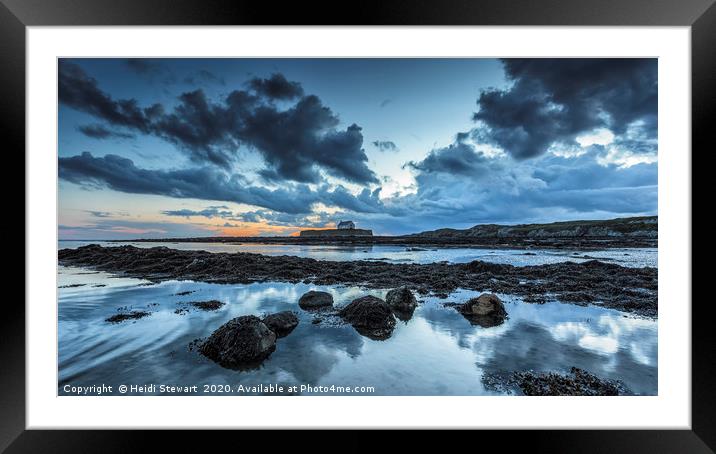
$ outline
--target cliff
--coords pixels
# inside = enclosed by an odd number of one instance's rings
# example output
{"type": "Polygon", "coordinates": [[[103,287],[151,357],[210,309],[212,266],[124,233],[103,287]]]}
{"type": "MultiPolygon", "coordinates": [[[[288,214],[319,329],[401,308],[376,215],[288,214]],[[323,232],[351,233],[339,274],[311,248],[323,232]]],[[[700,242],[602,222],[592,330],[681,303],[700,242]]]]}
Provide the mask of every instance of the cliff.
{"type": "Polygon", "coordinates": [[[561,238],[620,237],[658,238],[658,218],[654,216],[644,217],[620,218],[608,220],[591,220],[558,222],[546,224],[501,225],[491,224],[477,225],[468,229],[442,229],[409,235],[411,237],[436,238],[506,238],[561,238]]]}

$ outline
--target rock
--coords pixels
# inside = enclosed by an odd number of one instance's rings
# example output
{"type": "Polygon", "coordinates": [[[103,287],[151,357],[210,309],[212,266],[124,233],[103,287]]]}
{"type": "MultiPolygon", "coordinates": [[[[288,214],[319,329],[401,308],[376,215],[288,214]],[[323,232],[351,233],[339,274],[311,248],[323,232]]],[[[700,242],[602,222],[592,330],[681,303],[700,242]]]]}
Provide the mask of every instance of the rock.
{"type": "Polygon", "coordinates": [[[295,313],[288,311],[284,311],[267,315],[262,319],[263,323],[279,337],[284,337],[292,332],[294,328],[299,324],[299,320],[295,313]]]}
{"type": "Polygon", "coordinates": [[[474,273],[503,273],[511,265],[505,265],[494,263],[486,262],[478,260],[473,261],[463,265],[469,272],[474,273]]]}
{"type": "Polygon", "coordinates": [[[485,293],[476,298],[472,298],[465,303],[456,307],[458,311],[474,325],[478,325],[484,327],[490,327],[502,324],[507,316],[507,313],[502,302],[496,295],[485,293]]]}
{"type": "Polygon", "coordinates": [[[208,301],[197,301],[186,303],[196,308],[201,310],[208,311],[217,310],[226,304],[217,300],[210,300],[208,301]]]}
{"type": "Polygon", "coordinates": [[[483,373],[482,382],[486,389],[504,394],[521,394],[533,396],[601,396],[634,395],[620,380],[603,379],[582,369],[572,367],[567,374],[551,372],[518,371],[514,372],[500,371],[483,373]]]}
{"type": "Polygon", "coordinates": [[[391,308],[399,319],[404,320],[410,320],[417,305],[416,299],[411,291],[406,287],[399,287],[401,288],[394,289],[388,292],[386,296],[386,302],[391,308]]]}
{"type": "Polygon", "coordinates": [[[150,315],[150,312],[142,311],[132,311],[127,313],[122,313],[116,314],[106,319],[105,321],[111,323],[119,323],[128,320],[134,320],[142,318],[150,315]]]}
{"type": "Polygon", "coordinates": [[[299,305],[302,309],[307,310],[319,308],[324,307],[328,307],[333,305],[333,298],[331,294],[326,292],[316,291],[311,290],[300,297],[299,301],[299,305]]]}
{"type": "Polygon", "coordinates": [[[539,374],[531,372],[515,373],[515,378],[520,388],[525,395],[536,396],[610,396],[629,394],[621,382],[602,379],[588,372],[572,366],[569,374],[565,375],[554,373],[545,373],[539,374]]]}
{"type": "Polygon", "coordinates": [[[560,300],[566,302],[575,303],[589,303],[594,302],[594,297],[590,294],[586,292],[580,291],[574,292],[565,292],[560,295],[560,300]]]}
{"type": "Polygon", "coordinates": [[[312,324],[314,324],[314,325],[322,323],[323,319],[319,318],[316,318],[312,319],[312,324]]]}
{"type": "Polygon", "coordinates": [[[544,304],[547,302],[547,298],[545,295],[541,294],[531,294],[533,295],[528,295],[523,298],[524,303],[539,304],[544,304]]]}
{"type": "Polygon", "coordinates": [[[386,302],[391,308],[404,311],[408,311],[415,308],[417,304],[416,299],[410,290],[406,287],[399,287],[401,288],[394,289],[388,292],[386,296],[386,302]]]}
{"type": "Polygon", "coordinates": [[[210,300],[206,301],[200,301],[180,302],[176,304],[184,306],[174,311],[175,314],[183,315],[190,312],[190,308],[192,308],[204,311],[214,311],[219,309],[225,305],[225,303],[221,301],[217,300],[210,300]]]}
{"type": "Polygon", "coordinates": [[[275,349],[276,334],[257,317],[252,315],[236,317],[226,323],[213,332],[201,346],[199,352],[226,368],[238,369],[255,366],[268,357],[275,349]]]}
{"type": "Polygon", "coordinates": [[[348,305],[340,310],[339,315],[356,329],[361,334],[372,339],[379,340],[383,340],[390,337],[395,326],[396,322],[390,307],[385,301],[373,296],[365,296],[354,300],[348,305]]]}

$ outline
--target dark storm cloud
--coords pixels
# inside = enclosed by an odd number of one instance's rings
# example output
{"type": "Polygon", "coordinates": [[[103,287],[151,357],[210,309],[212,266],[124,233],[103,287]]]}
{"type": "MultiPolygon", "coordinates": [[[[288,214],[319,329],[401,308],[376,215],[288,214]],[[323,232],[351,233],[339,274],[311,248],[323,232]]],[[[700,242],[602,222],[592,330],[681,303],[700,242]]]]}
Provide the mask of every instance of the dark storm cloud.
{"type": "Polygon", "coordinates": [[[479,109],[473,118],[483,124],[472,132],[476,141],[497,145],[518,160],[541,155],[553,144],[574,144],[575,137],[598,128],[608,128],[618,136],[624,133],[631,124],[640,121],[649,138],[657,137],[657,59],[612,59],[504,59],[503,63],[507,79],[513,84],[505,90],[495,89],[483,91],[477,101],[479,109]]]}
{"type": "Polygon", "coordinates": [[[304,184],[287,184],[280,188],[274,189],[249,185],[246,181],[236,175],[230,176],[214,167],[204,167],[175,170],[153,170],[136,167],[132,160],[115,155],[107,155],[103,157],[94,157],[90,152],[85,152],[80,155],[59,158],[59,177],[63,180],[90,188],[106,188],[125,193],[159,195],[176,198],[190,198],[240,203],[266,208],[278,212],[294,214],[305,214],[310,213],[314,204],[321,203],[357,211],[371,212],[380,211],[381,202],[378,198],[379,190],[371,192],[366,189],[359,196],[354,196],[341,185],[332,190],[322,184],[316,191],[304,184]]]}
{"type": "Polygon", "coordinates": [[[321,181],[320,169],[337,178],[359,184],[378,183],[377,176],[367,166],[368,159],[363,148],[363,136],[360,127],[354,124],[343,130],[338,130],[339,118],[314,95],[301,96],[302,92],[300,85],[275,74],[268,79],[254,79],[250,82],[253,92],[234,90],[219,102],[210,102],[202,89],[183,93],[171,111],[159,104],[140,109],[136,100],[115,100],[98,88],[97,81],[89,76],[77,65],[67,62],[60,62],[60,102],[101,119],[113,126],[161,137],[188,152],[190,158],[199,163],[209,163],[228,169],[235,162],[238,146],[243,145],[260,153],[267,165],[261,176],[271,181],[290,180],[303,183],[317,183],[321,181]],[[288,108],[281,108],[272,103],[276,99],[291,99],[300,98],[288,108]]]}
{"type": "Polygon", "coordinates": [[[491,89],[483,92],[478,100],[477,127],[470,131],[458,133],[453,144],[430,151],[422,160],[410,161],[403,166],[413,169],[417,192],[382,200],[382,212],[366,212],[353,216],[355,220],[373,225],[377,231],[400,233],[445,226],[466,227],[485,222],[532,222],[654,214],[657,209],[657,166],[655,161],[657,130],[657,95],[656,60],[504,60],[504,66],[510,86],[503,90],[491,89]],[[580,146],[576,138],[604,127],[615,135],[609,145],[580,146]],[[477,149],[475,143],[495,145],[506,151],[509,155],[486,155],[477,149]],[[405,227],[405,219],[392,214],[396,204],[408,214],[410,228],[405,227]],[[553,146],[558,150],[574,151],[564,155],[544,153],[553,146]]]}
{"type": "Polygon", "coordinates": [[[243,142],[261,152],[268,165],[268,169],[260,174],[268,180],[277,180],[286,179],[307,183],[316,183],[320,180],[317,165],[333,176],[361,184],[378,182],[377,178],[367,165],[368,158],[362,147],[363,139],[361,128],[353,123],[343,131],[334,129],[339,121],[330,109],[322,105],[320,99],[312,95],[302,97],[297,104],[285,111],[281,111],[270,105],[259,106],[248,116],[243,119],[239,134],[243,142]]]}
{"type": "Polygon", "coordinates": [[[398,151],[398,147],[397,146],[394,142],[390,141],[373,141],[372,143],[378,150],[383,151],[398,151]]]}
{"type": "Polygon", "coordinates": [[[468,140],[470,135],[470,133],[468,132],[458,132],[455,137],[455,141],[458,143],[462,143],[468,140]]]}
{"type": "Polygon", "coordinates": [[[97,124],[91,124],[89,125],[82,125],[77,128],[83,134],[88,137],[98,139],[118,138],[125,139],[129,139],[135,137],[131,134],[117,131],[112,131],[101,125],[97,124]]]}
{"type": "Polygon", "coordinates": [[[179,102],[171,113],[165,113],[164,107],[160,105],[155,105],[151,117],[151,132],[189,152],[190,157],[194,162],[204,163],[208,162],[223,167],[229,167],[233,158],[233,153],[238,146],[236,139],[230,134],[231,124],[233,119],[231,113],[221,106],[212,105],[207,99],[203,91],[199,89],[184,93],[177,98],[179,102]]]}
{"type": "Polygon", "coordinates": [[[333,205],[355,212],[366,213],[376,213],[386,211],[386,208],[379,197],[382,188],[377,188],[372,191],[366,188],[361,191],[356,197],[343,187],[338,187],[333,192],[330,199],[333,205]]]}
{"type": "Polygon", "coordinates": [[[488,158],[483,154],[475,149],[472,145],[464,142],[457,142],[444,148],[433,150],[421,161],[410,161],[406,165],[422,173],[441,173],[471,176],[477,176],[489,170],[496,165],[497,161],[492,160],[488,158]]]}
{"type": "Polygon", "coordinates": [[[270,99],[283,100],[293,100],[304,95],[303,87],[297,82],[288,81],[283,74],[277,73],[273,73],[270,77],[265,79],[261,78],[253,78],[248,83],[249,87],[258,94],[270,99]]]}
{"type": "Polygon", "coordinates": [[[108,155],[96,158],[84,151],[81,155],[59,159],[59,177],[63,180],[87,186],[105,186],[116,191],[139,194],[152,194],[178,198],[192,198],[253,204],[281,211],[294,212],[306,212],[315,200],[307,191],[278,189],[273,191],[269,189],[249,186],[241,179],[235,176],[229,177],[211,167],[206,167],[176,170],[149,170],[136,167],[131,160],[115,155],[108,155]]]}
{"type": "Polygon", "coordinates": [[[104,120],[113,125],[134,129],[146,133],[150,131],[150,127],[145,111],[138,107],[136,100],[129,99],[123,100],[115,100],[98,88],[97,81],[89,76],[76,64],[60,60],[58,79],[58,96],[61,103],[104,120]]]}

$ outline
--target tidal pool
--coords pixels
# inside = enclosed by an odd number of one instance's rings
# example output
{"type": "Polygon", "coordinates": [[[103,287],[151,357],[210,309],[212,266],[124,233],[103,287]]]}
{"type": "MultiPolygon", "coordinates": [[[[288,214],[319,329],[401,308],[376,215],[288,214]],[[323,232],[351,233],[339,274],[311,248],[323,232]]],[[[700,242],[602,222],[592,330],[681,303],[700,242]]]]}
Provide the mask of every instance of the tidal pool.
{"type": "Polygon", "coordinates": [[[606,379],[621,380],[633,394],[657,395],[657,321],[595,306],[580,306],[552,301],[542,305],[525,303],[518,297],[500,294],[510,318],[502,325],[490,328],[472,325],[445,302],[462,302],[480,293],[460,290],[443,299],[423,297],[411,320],[399,321],[391,338],[380,342],[360,335],[354,328],[327,318],[320,324],[313,324],[314,314],[301,310],[296,302],[303,293],[314,288],[332,293],[337,307],[367,294],[384,297],[386,290],[269,282],[246,285],[225,285],[186,281],[169,281],[158,284],[75,267],[58,267],[58,303],[59,395],[72,394],[66,391],[71,386],[111,385],[115,395],[119,385],[197,385],[202,396],[202,385],[253,386],[257,385],[367,387],[363,392],[300,392],[295,394],[442,395],[494,395],[502,392],[483,385],[483,374],[525,370],[566,372],[574,365],[606,379]],[[278,340],[275,352],[255,370],[238,371],[223,368],[188,347],[194,339],[206,337],[225,322],[240,315],[270,313],[293,309],[301,321],[291,334],[278,340]],[[217,311],[190,310],[176,314],[183,302],[213,300],[227,303],[217,311]],[[151,312],[144,318],[113,324],[104,321],[112,315],[132,310],[151,312]]]}

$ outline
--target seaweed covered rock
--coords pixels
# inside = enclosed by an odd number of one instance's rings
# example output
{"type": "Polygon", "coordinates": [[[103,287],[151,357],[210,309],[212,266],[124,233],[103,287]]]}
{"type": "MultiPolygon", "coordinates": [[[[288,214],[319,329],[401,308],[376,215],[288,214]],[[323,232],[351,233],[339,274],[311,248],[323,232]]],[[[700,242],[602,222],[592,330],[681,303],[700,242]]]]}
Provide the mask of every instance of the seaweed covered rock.
{"type": "Polygon", "coordinates": [[[218,310],[226,304],[218,300],[210,300],[208,301],[196,301],[185,303],[198,309],[206,311],[211,311],[218,310]]]}
{"type": "Polygon", "coordinates": [[[401,288],[394,289],[388,292],[386,296],[386,302],[391,308],[399,319],[404,320],[409,320],[412,316],[417,304],[416,298],[410,290],[406,287],[399,287],[401,288]]]}
{"type": "Polygon", "coordinates": [[[506,265],[482,261],[478,260],[474,260],[474,261],[461,265],[468,271],[472,273],[499,273],[503,272],[511,267],[510,265],[506,265]]]}
{"type": "Polygon", "coordinates": [[[120,323],[127,320],[135,320],[149,316],[151,312],[141,311],[130,311],[132,312],[119,313],[111,316],[105,319],[106,322],[115,324],[120,323]]]}
{"type": "Polygon", "coordinates": [[[234,318],[217,329],[210,336],[199,348],[199,352],[226,368],[238,369],[256,365],[265,359],[275,350],[276,334],[264,323],[258,317],[251,315],[234,318]]]}
{"type": "Polygon", "coordinates": [[[402,311],[409,311],[415,309],[417,302],[412,292],[406,287],[399,287],[401,288],[394,289],[388,292],[386,296],[386,302],[391,308],[402,311]]]}
{"type": "MultiPolygon", "coordinates": [[[[490,289],[494,292],[524,297],[538,293],[550,295],[550,300],[561,302],[564,294],[573,300],[578,297],[585,303],[599,302],[600,306],[654,318],[658,317],[658,270],[655,266],[641,268],[591,262],[581,264],[569,261],[531,266],[514,266],[475,261],[468,263],[392,263],[367,260],[345,261],[328,261],[286,256],[269,256],[247,253],[219,253],[158,248],[140,248],[131,246],[103,247],[95,245],[57,251],[61,265],[90,267],[97,271],[106,271],[149,280],[154,283],[170,280],[206,281],[216,283],[245,284],[270,280],[319,285],[347,285],[378,289],[389,289],[407,285],[421,295],[433,294],[443,297],[448,296],[458,289],[475,290],[490,289]],[[574,292],[583,292],[590,296],[578,295],[574,292]]],[[[615,243],[606,243],[604,247],[615,247],[615,243]]]]}
{"type": "Polygon", "coordinates": [[[301,308],[305,310],[316,309],[318,308],[329,307],[333,305],[333,298],[331,294],[326,292],[319,291],[315,291],[311,290],[301,296],[298,303],[301,308]]]}
{"type": "Polygon", "coordinates": [[[288,311],[284,311],[267,315],[262,319],[263,323],[279,337],[284,337],[292,332],[294,328],[299,324],[299,320],[295,313],[288,311]]]}
{"type": "Polygon", "coordinates": [[[520,388],[525,395],[552,396],[613,396],[625,394],[622,383],[613,381],[601,379],[595,375],[576,367],[572,367],[569,374],[565,375],[550,372],[539,374],[531,372],[516,373],[515,377],[520,388]]]}
{"type": "Polygon", "coordinates": [[[492,327],[502,324],[507,317],[507,313],[502,302],[496,295],[485,293],[476,298],[472,298],[465,303],[455,307],[459,312],[474,325],[478,325],[484,327],[492,327]]]}
{"type": "Polygon", "coordinates": [[[361,334],[372,339],[379,340],[383,340],[390,337],[395,326],[396,321],[390,307],[387,303],[379,298],[372,296],[366,296],[356,299],[340,310],[339,314],[343,319],[349,323],[361,334]]]}

